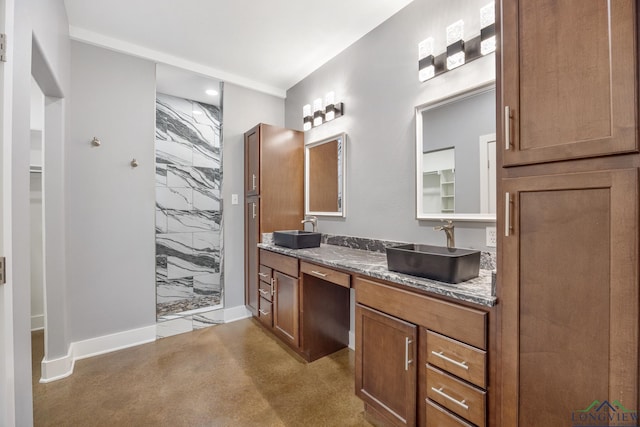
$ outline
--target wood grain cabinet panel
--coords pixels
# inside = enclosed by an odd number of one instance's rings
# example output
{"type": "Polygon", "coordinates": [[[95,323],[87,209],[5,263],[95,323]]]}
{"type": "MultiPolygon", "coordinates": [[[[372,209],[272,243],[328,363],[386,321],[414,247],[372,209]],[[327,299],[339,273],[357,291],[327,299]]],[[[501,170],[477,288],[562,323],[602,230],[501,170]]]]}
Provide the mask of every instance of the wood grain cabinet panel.
{"type": "MultiPolygon", "coordinates": [[[[426,345],[425,353],[427,363],[447,371],[482,388],[486,388],[486,352],[461,342],[431,331],[426,331],[425,337],[426,345]]],[[[421,334],[421,346],[423,340],[421,334]]]]}
{"type": "Polygon", "coordinates": [[[274,281],[273,324],[274,331],[280,335],[282,339],[288,342],[295,347],[299,347],[299,279],[289,276],[278,271],[274,271],[274,281]]]}
{"type": "Polygon", "coordinates": [[[416,361],[417,327],[412,324],[361,305],[357,303],[356,308],[356,394],[368,404],[372,406],[393,425],[414,426],[416,421],[416,361]]]}
{"type": "Polygon", "coordinates": [[[459,417],[436,404],[428,400],[426,402],[426,427],[473,427],[473,425],[465,421],[459,417]]]}
{"type": "Polygon", "coordinates": [[[257,245],[260,241],[259,232],[259,225],[260,201],[258,197],[251,197],[246,200],[245,227],[245,302],[248,309],[256,316],[258,315],[258,290],[259,288],[258,284],[259,280],[258,272],[259,254],[257,245]]]}
{"type": "Polygon", "coordinates": [[[486,424],[486,392],[465,382],[461,381],[450,375],[442,371],[431,366],[427,366],[426,375],[426,380],[427,394],[428,398],[455,413],[479,427],[484,427],[486,424]]]}
{"type": "Polygon", "coordinates": [[[502,0],[501,32],[502,50],[502,100],[498,115],[503,133],[504,165],[521,165],[637,151],[637,114],[638,108],[637,65],[636,2],[632,0],[597,1],[569,0],[502,0]]]}
{"type": "Polygon", "coordinates": [[[259,124],[244,134],[244,169],[245,179],[244,192],[246,208],[245,213],[245,304],[254,316],[258,316],[259,280],[258,266],[260,262],[256,245],[261,242],[262,233],[268,233],[277,230],[285,230],[300,229],[304,210],[303,176],[304,154],[304,133],[297,131],[264,124],[259,124]]]}
{"type": "Polygon", "coordinates": [[[507,222],[502,247],[501,279],[502,325],[501,331],[502,399],[502,426],[569,425],[573,411],[587,408],[594,400],[619,402],[631,409],[638,408],[638,304],[638,169],[621,169],[559,175],[531,176],[503,180],[503,189],[510,199],[510,209],[505,214],[507,222]]]}

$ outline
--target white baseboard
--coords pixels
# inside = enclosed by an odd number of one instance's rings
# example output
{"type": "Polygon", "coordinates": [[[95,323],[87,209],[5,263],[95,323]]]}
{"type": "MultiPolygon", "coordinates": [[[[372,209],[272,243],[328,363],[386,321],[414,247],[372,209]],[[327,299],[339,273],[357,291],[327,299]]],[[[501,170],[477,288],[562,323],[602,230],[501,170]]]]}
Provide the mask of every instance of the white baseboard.
{"type": "Polygon", "coordinates": [[[243,305],[240,306],[238,306],[224,309],[224,323],[228,323],[252,317],[252,313],[243,305]]]}
{"type": "Polygon", "coordinates": [[[42,370],[41,383],[47,383],[72,375],[75,361],[78,360],[127,348],[155,341],[156,339],[156,325],[145,327],[71,343],[68,354],[60,358],[51,360],[43,360],[41,364],[42,370]]]}
{"type": "Polygon", "coordinates": [[[44,329],[44,315],[42,314],[40,315],[32,315],[31,318],[31,331],[41,330],[44,329]]]}
{"type": "Polygon", "coordinates": [[[355,333],[351,331],[350,330],[348,335],[349,341],[348,346],[350,349],[355,351],[355,333]]]}

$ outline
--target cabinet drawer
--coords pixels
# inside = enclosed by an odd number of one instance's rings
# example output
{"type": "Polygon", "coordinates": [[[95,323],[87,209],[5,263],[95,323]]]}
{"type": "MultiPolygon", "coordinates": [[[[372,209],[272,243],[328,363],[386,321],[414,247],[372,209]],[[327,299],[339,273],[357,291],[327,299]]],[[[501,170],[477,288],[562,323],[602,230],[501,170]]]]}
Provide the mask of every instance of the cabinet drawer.
{"type": "Polygon", "coordinates": [[[288,256],[265,250],[261,249],[260,252],[260,264],[266,267],[268,267],[286,274],[292,277],[299,277],[299,266],[298,259],[288,256]]]}
{"type": "Polygon", "coordinates": [[[259,320],[270,327],[272,326],[272,303],[265,299],[261,297],[259,300],[259,307],[258,314],[259,320]]]}
{"type": "Polygon", "coordinates": [[[480,427],[486,426],[486,392],[459,380],[431,366],[427,366],[426,382],[427,388],[427,397],[437,403],[457,414],[480,427]]]}
{"type": "Polygon", "coordinates": [[[408,290],[392,287],[382,283],[360,277],[356,277],[353,282],[356,289],[356,302],[379,310],[418,325],[428,325],[430,329],[482,349],[487,349],[487,313],[448,302],[417,294],[408,290]]]}
{"type": "Polygon", "coordinates": [[[329,268],[312,264],[305,262],[301,262],[301,266],[300,266],[302,273],[308,274],[326,281],[348,288],[350,287],[350,275],[345,273],[339,272],[329,268]]]}
{"type": "Polygon", "coordinates": [[[259,293],[261,298],[265,299],[270,302],[272,302],[273,289],[271,285],[268,283],[260,280],[259,285],[259,293]]]}
{"type": "Polygon", "coordinates": [[[259,280],[261,280],[270,284],[271,282],[272,273],[272,269],[271,268],[264,265],[260,265],[259,268],[258,277],[259,275],[259,280]]]}
{"type": "Polygon", "coordinates": [[[428,363],[444,370],[458,377],[468,381],[482,388],[486,388],[486,352],[461,342],[427,330],[426,333],[426,359],[428,363]]]}
{"type": "Polygon", "coordinates": [[[473,426],[450,412],[444,409],[435,403],[427,399],[426,404],[426,427],[473,427],[473,426]]]}

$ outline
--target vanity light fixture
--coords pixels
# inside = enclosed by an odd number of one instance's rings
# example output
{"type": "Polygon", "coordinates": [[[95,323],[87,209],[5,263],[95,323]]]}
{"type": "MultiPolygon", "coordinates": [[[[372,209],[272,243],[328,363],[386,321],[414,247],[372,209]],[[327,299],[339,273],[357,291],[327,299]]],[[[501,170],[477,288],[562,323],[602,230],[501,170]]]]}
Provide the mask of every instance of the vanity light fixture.
{"type": "Polygon", "coordinates": [[[331,121],[343,115],[344,113],[344,106],[343,102],[336,102],[335,92],[331,91],[326,94],[324,98],[324,109],[323,106],[323,98],[318,98],[313,101],[313,107],[309,104],[303,105],[303,130],[307,131],[314,127],[320,126],[324,123],[331,121]]]}
{"type": "Polygon", "coordinates": [[[313,122],[313,118],[311,114],[311,104],[307,104],[303,106],[303,130],[306,131],[310,130],[312,127],[313,122]]]}
{"type": "Polygon", "coordinates": [[[495,14],[495,2],[491,2],[480,9],[481,29],[481,54],[486,55],[496,50],[495,14]]]}
{"type": "Polygon", "coordinates": [[[459,20],[447,27],[446,33],[447,55],[447,69],[451,70],[465,64],[465,53],[463,36],[464,34],[464,20],[459,20]]]}
{"type": "Polygon", "coordinates": [[[434,52],[434,37],[429,37],[421,42],[419,45],[419,79],[421,83],[435,76],[435,59],[433,54],[434,52]]]}
{"type": "Polygon", "coordinates": [[[317,99],[313,101],[313,111],[314,109],[313,118],[313,126],[315,127],[321,125],[324,121],[324,112],[322,108],[322,98],[317,98],[317,99]]]}
{"type": "Polygon", "coordinates": [[[419,71],[418,76],[420,82],[424,82],[450,70],[457,68],[465,64],[496,51],[495,6],[495,0],[480,9],[481,27],[480,34],[467,40],[464,39],[464,20],[458,20],[446,28],[446,50],[438,54],[435,53],[435,41],[432,36],[419,43],[418,48],[419,53],[418,64],[419,71]]]}

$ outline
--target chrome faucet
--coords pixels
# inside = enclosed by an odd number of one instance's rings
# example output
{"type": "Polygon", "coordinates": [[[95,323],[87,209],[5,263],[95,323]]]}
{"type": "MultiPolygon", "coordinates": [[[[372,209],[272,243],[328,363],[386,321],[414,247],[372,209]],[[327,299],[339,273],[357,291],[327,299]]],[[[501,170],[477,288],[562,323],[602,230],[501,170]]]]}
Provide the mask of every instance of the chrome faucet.
{"type": "Polygon", "coordinates": [[[313,216],[306,216],[305,219],[301,221],[301,224],[310,223],[312,224],[312,230],[313,232],[317,232],[317,217],[313,216]]]}
{"type": "Polygon", "coordinates": [[[454,225],[452,220],[447,220],[447,224],[445,225],[433,227],[435,231],[444,231],[446,235],[447,239],[447,247],[450,248],[454,248],[455,246],[454,225]]]}

